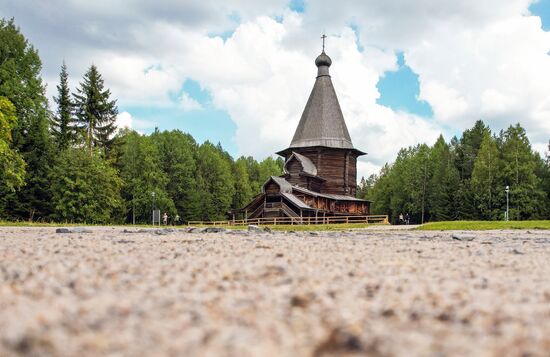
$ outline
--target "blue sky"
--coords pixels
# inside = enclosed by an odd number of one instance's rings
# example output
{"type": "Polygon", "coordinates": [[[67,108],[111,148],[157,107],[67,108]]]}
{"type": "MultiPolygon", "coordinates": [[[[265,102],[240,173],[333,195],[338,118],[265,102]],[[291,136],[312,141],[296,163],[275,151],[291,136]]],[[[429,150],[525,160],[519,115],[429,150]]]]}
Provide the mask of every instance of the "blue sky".
{"type": "MultiPolygon", "coordinates": [[[[234,139],[237,126],[226,111],[214,108],[210,94],[201,88],[196,81],[189,79],[183,84],[182,91],[201,104],[202,108],[197,110],[183,110],[177,106],[168,108],[144,106],[121,106],[119,111],[127,111],[136,118],[151,123],[148,127],[142,128],[141,131],[148,133],[156,127],[162,130],[177,129],[190,133],[200,142],[207,140],[215,143],[220,142],[233,155],[238,154],[238,146],[234,139]]],[[[419,90],[418,76],[407,64],[402,52],[397,52],[398,68],[394,71],[386,71],[377,84],[380,95],[377,103],[395,110],[415,114],[428,119],[433,118],[433,111],[428,102],[418,100],[419,90]]],[[[545,30],[550,29],[550,0],[543,0],[530,6],[530,11],[535,15],[540,16],[545,30]]],[[[303,0],[291,0],[288,7],[295,12],[302,13],[307,9],[303,0]]],[[[211,34],[211,37],[219,36],[225,41],[233,35],[234,29],[211,34]]],[[[237,26],[240,21],[239,17],[231,14],[230,18],[237,26]]],[[[360,32],[356,25],[351,25],[358,37],[360,32]]],[[[175,93],[173,98],[175,102],[181,93],[175,93]]],[[[358,43],[359,51],[363,50],[362,46],[358,43]]]]}
{"type": "Polygon", "coordinates": [[[153,131],[156,127],[160,130],[165,130],[178,129],[185,132],[191,133],[196,140],[200,143],[207,140],[216,144],[220,142],[227,151],[234,156],[237,152],[237,147],[233,138],[236,128],[235,124],[227,113],[214,107],[211,96],[208,92],[202,89],[196,81],[189,79],[184,82],[180,92],[176,93],[171,93],[171,99],[176,103],[183,92],[187,93],[189,96],[201,104],[202,108],[198,109],[186,110],[176,105],[167,107],[163,106],[120,106],[119,109],[120,112],[126,111],[136,118],[144,122],[141,128],[137,128],[140,132],[149,133],[153,131]]]}
{"type": "Polygon", "coordinates": [[[524,126],[535,149],[544,154],[550,134],[550,82],[540,78],[550,78],[550,1],[514,0],[342,0],[338,2],[310,0],[200,0],[180,0],[163,3],[161,8],[155,0],[97,0],[92,3],[68,0],[0,0],[0,17],[14,18],[24,34],[40,53],[49,98],[54,97],[62,60],[68,64],[73,91],[91,63],[96,63],[119,105],[120,123],[145,133],[152,132],[156,127],[162,130],[177,129],[190,133],[199,141],[219,142],[233,155],[251,155],[260,160],[288,145],[314,82],[316,69],[312,63],[321,50],[320,36],[324,32],[328,35],[327,52],[333,59],[331,73],[355,146],[369,154],[360,160],[360,176],[376,172],[384,163],[393,161],[400,148],[423,142],[431,145],[441,133],[449,140],[481,118],[496,132],[518,122],[524,126]]]}
{"type": "Polygon", "coordinates": [[[531,5],[530,8],[531,13],[540,17],[542,21],[542,26],[545,31],[549,31],[550,29],[550,0],[540,0],[540,1],[531,5]]]}

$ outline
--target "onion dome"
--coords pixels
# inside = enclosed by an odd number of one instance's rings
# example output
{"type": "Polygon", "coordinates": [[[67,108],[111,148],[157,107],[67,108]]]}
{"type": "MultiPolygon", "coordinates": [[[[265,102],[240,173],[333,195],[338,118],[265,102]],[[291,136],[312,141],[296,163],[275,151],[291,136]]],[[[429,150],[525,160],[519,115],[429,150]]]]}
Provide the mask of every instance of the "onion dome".
{"type": "Polygon", "coordinates": [[[318,68],[318,77],[321,76],[329,76],[329,67],[331,66],[332,62],[331,58],[323,51],[320,55],[316,58],[315,63],[318,68]]]}

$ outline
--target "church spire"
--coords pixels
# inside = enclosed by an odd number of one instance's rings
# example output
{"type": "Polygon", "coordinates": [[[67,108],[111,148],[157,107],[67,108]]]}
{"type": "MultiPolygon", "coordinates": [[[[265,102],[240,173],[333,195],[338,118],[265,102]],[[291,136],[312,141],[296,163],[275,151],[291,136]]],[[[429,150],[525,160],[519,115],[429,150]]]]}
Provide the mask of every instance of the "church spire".
{"type": "Polygon", "coordinates": [[[289,148],[279,153],[283,153],[293,148],[316,147],[324,147],[353,150],[362,155],[363,153],[355,149],[352,143],[330,76],[329,71],[332,61],[324,51],[316,58],[315,63],[318,68],[318,74],[314,85],[289,148]]]}

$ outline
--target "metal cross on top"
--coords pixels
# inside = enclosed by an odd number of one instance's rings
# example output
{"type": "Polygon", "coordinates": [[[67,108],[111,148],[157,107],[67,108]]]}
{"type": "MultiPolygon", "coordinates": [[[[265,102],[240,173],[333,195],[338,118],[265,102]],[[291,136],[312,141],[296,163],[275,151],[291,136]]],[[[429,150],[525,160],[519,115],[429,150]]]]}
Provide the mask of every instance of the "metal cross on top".
{"type": "Polygon", "coordinates": [[[322,41],[322,52],[326,51],[325,50],[325,40],[327,37],[324,33],[321,37],[322,41]]]}

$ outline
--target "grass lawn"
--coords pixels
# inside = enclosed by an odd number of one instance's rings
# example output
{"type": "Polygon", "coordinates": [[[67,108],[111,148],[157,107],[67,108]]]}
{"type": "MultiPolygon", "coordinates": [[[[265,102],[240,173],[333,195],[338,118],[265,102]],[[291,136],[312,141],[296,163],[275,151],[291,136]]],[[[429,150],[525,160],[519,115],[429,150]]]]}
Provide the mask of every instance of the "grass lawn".
{"type": "MultiPolygon", "coordinates": [[[[364,228],[376,225],[377,224],[355,223],[351,223],[349,224],[337,224],[303,225],[260,225],[261,228],[267,227],[272,230],[277,231],[342,231],[350,229],[355,229],[364,228]]],[[[38,223],[22,221],[16,222],[4,221],[0,221],[0,226],[29,227],[58,227],[81,226],[101,226],[103,225],[90,224],[80,223],[82,224],[66,223],[38,223]]],[[[178,229],[187,228],[187,225],[164,227],[166,226],[138,225],[129,225],[104,225],[107,226],[116,226],[128,228],[176,228],[178,229]]],[[[196,227],[219,227],[229,229],[247,230],[247,225],[236,226],[218,225],[199,225],[196,227]]]]}
{"type": "Polygon", "coordinates": [[[419,230],[489,230],[512,229],[535,229],[550,230],[550,220],[544,221],[511,221],[507,222],[503,221],[455,221],[437,222],[427,223],[417,228],[419,230]]]}
{"type": "MultiPolygon", "coordinates": [[[[128,224],[104,224],[82,223],[71,223],[49,222],[39,222],[17,221],[0,221],[0,227],[4,226],[5,227],[71,227],[94,226],[99,226],[97,227],[106,226],[112,227],[143,228],[159,228],[158,224],[154,226],[152,225],[138,224],[134,225],[128,224]]],[[[169,226],[175,228],[181,228],[187,226],[169,226]]],[[[165,226],[160,227],[164,228],[165,226]]]]}
{"type": "MultiPolygon", "coordinates": [[[[260,225],[261,228],[268,228],[275,231],[342,231],[350,229],[357,229],[371,227],[377,224],[355,223],[345,224],[341,224],[335,224],[303,225],[260,225]]],[[[230,229],[247,229],[247,225],[232,226],[220,225],[222,226],[208,225],[200,225],[196,227],[220,227],[230,229]]]]}

